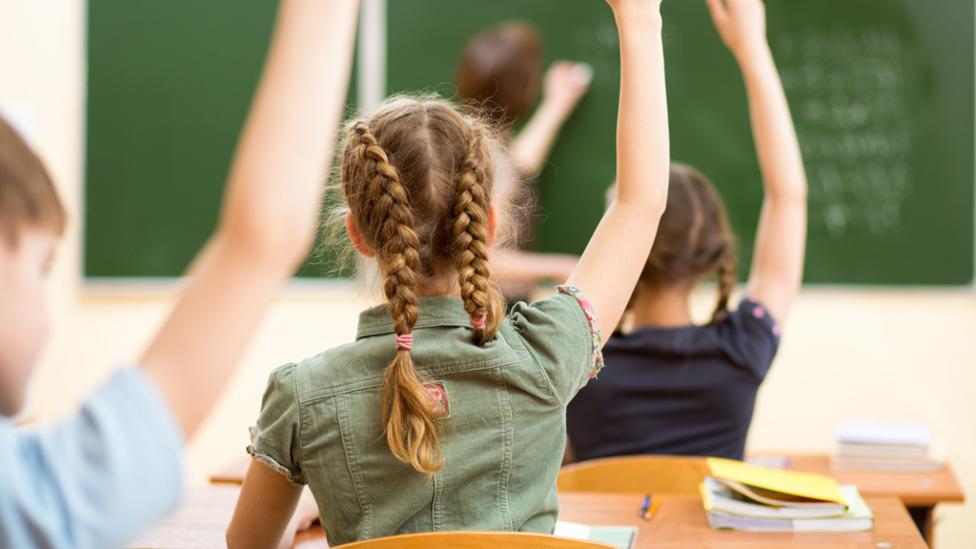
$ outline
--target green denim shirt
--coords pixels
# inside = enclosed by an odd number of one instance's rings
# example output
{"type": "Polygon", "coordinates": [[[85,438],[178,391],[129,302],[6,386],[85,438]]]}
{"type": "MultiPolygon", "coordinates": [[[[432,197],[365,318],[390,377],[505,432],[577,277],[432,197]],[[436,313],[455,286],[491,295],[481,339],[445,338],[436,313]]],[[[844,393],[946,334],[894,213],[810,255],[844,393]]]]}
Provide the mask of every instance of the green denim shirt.
{"type": "Polygon", "coordinates": [[[562,460],[566,436],[565,409],[572,396],[600,369],[599,337],[592,311],[574,288],[561,288],[559,294],[530,305],[518,303],[503,322],[495,339],[481,347],[473,344],[470,320],[459,297],[422,298],[411,355],[439,414],[444,467],[432,477],[421,474],[392,456],[386,444],[380,415],[384,371],[395,353],[394,329],[384,304],[361,313],[356,342],[326,351],[296,364],[283,365],[271,374],[249,453],[298,484],[308,484],[319,506],[321,519],[332,545],[383,536],[421,531],[462,530],[553,532],[558,509],[555,481],[562,460]]]}

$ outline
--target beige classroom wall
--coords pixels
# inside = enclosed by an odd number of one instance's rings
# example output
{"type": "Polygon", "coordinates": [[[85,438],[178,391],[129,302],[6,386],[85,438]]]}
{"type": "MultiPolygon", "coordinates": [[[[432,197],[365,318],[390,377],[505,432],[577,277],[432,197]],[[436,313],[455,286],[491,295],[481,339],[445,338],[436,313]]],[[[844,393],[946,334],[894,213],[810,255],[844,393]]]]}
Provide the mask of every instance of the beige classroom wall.
{"type": "MultiPolygon", "coordinates": [[[[845,417],[924,421],[948,442],[948,457],[969,494],[976,498],[976,296],[971,290],[923,291],[835,289],[805,289],[787,325],[782,350],[759,399],[749,449],[829,452],[834,426],[845,417]]],[[[50,310],[54,326],[31,391],[31,410],[40,420],[51,420],[68,412],[117,365],[132,362],[170,307],[172,294],[93,295],[80,281],[80,245],[84,120],[84,3],[78,0],[0,0],[0,106],[30,112],[32,137],[56,177],[74,217],[50,280],[50,310]]],[[[263,324],[244,361],[201,433],[188,445],[187,474],[191,483],[202,483],[211,471],[243,455],[248,426],[254,422],[267,374],[273,367],[352,339],[357,311],[370,299],[367,293],[348,287],[297,288],[284,292],[263,324]]],[[[939,547],[969,547],[976,537],[975,500],[965,506],[946,505],[938,510],[939,547]]],[[[710,295],[701,295],[699,305],[707,306],[710,295]]]]}

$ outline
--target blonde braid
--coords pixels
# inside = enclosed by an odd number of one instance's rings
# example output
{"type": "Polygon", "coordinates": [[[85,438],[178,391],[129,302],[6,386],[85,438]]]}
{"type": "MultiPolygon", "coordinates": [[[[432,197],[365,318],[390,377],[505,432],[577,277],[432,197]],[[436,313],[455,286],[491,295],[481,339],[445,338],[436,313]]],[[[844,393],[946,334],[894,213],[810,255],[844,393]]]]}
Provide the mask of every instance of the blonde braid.
{"type": "Polygon", "coordinates": [[[396,354],[386,370],[383,398],[383,417],[387,442],[392,454],[418,471],[427,474],[435,474],[443,464],[439,436],[430,399],[419,378],[410,354],[413,344],[412,331],[417,321],[419,301],[417,294],[421,270],[420,243],[414,228],[414,216],[397,169],[364,123],[357,123],[352,128],[355,138],[353,142],[355,159],[365,177],[367,217],[379,222],[375,243],[379,243],[378,256],[384,270],[384,290],[395,329],[397,346],[396,354]]]}
{"type": "Polygon", "coordinates": [[[493,339],[499,325],[501,314],[501,296],[490,280],[487,252],[489,232],[488,222],[490,154],[479,127],[469,131],[468,144],[468,153],[462,166],[461,175],[457,181],[452,224],[460,290],[466,312],[470,315],[476,343],[482,344],[493,339]]]}

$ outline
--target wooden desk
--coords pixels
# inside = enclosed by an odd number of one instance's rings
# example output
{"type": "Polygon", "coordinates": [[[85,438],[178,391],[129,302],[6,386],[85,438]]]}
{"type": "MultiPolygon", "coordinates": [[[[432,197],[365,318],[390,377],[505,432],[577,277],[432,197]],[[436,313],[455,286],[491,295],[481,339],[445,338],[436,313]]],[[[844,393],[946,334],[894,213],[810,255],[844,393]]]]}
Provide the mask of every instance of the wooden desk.
{"type": "MultiPolygon", "coordinates": [[[[681,548],[706,546],[721,549],[769,549],[787,547],[814,549],[837,547],[920,549],[927,547],[901,503],[895,498],[867,498],[868,503],[875,513],[875,529],[871,532],[838,534],[798,533],[755,533],[715,531],[708,527],[700,499],[690,495],[661,495],[662,506],[648,522],[637,517],[643,494],[601,494],[567,493],[560,495],[560,519],[594,525],[626,525],[639,527],[636,548],[681,548]]],[[[190,491],[180,510],[130,546],[143,549],[173,548],[200,549],[224,546],[224,533],[233,511],[239,489],[233,486],[211,486],[190,491]]],[[[322,530],[317,528],[302,535],[296,542],[295,549],[320,549],[326,546],[322,530]]]]}
{"type": "Polygon", "coordinates": [[[226,547],[225,533],[233,513],[240,490],[238,486],[209,486],[189,490],[185,495],[184,500],[179,509],[129,546],[130,548],[148,549],[153,548],[208,549],[218,547],[226,547]]]}
{"type": "MultiPolygon", "coordinates": [[[[762,454],[750,458],[785,458],[787,469],[823,474],[833,477],[843,484],[855,484],[865,497],[897,497],[908,507],[932,507],[940,503],[964,503],[965,496],[950,466],[946,464],[939,471],[931,473],[908,473],[836,470],[832,468],[829,456],[820,454],[775,456],[762,454]]],[[[241,485],[250,460],[246,456],[209,477],[212,483],[241,485]]]]}
{"type": "Polygon", "coordinates": [[[209,481],[214,484],[220,484],[241,485],[251,460],[249,457],[245,456],[210,475],[209,481]]]}
{"type": "Polygon", "coordinates": [[[636,549],[705,547],[745,549],[801,548],[854,547],[874,548],[881,547],[906,548],[923,548],[927,547],[903,506],[896,498],[866,498],[875,515],[874,531],[858,533],[763,533],[720,531],[709,529],[700,498],[696,496],[664,494],[660,496],[662,503],[657,513],[647,522],[636,517],[644,494],[560,493],[560,519],[594,525],[621,525],[636,526],[640,529],[637,538],[636,549]]]}
{"type": "Polygon", "coordinates": [[[833,477],[843,484],[855,484],[864,496],[897,497],[908,507],[932,507],[940,503],[964,503],[965,496],[950,466],[945,463],[938,471],[923,473],[864,471],[860,470],[841,470],[833,468],[829,455],[787,455],[787,469],[822,474],[833,477]]]}
{"type": "MultiPolygon", "coordinates": [[[[858,470],[841,470],[832,468],[830,456],[814,454],[785,455],[787,469],[822,474],[833,477],[843,484],[855,484],[865,497],[897,497],[904,503],[927,543],[934,544],[934,526],[933,515],[935,506],[940,503],[964,503],[965,496],[950,466],[946,463],[936,472],[919,473],[866,471],[858,470]]],[[[756,455],[749,458],[767,459],[771,455],[756,455]]]]}
{"type": "MultiPolygon", "coordinates": [[[[749,457],[763,460],[776,459],[785,460],[787,469],[823,474],[833,477],[843,484],[855,484],[864,497],[896,497],[902,501],[926,541],[932,545],[934,541],[934,507],[940,503],[964,503],[965,496],[950,466],[946,463],[939,471],[927,473],[911,473],[837,470],[832,467],[830,457],[823,454],[804,454],[784,455],[758,454],[749,457]]],[[[223,484],[241,484],[250,460],[244,457],[210,477],[211,482],[223,484]]]]}

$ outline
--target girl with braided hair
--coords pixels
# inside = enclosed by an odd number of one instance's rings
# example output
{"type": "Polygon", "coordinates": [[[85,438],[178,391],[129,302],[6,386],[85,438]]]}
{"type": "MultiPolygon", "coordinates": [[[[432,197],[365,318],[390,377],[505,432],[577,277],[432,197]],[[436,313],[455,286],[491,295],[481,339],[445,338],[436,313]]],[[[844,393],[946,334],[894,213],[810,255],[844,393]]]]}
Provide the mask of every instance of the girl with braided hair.
{"type": "Polygon", "coordinates": [[[746,296],[733,311],[728,306],[737,281],[733,239],[720,196],[702,173],[678,164],[671,168],[668,201],[655,241],[630,304],[633,328],[629,333],[616,333],[605,349],[608,373],[584,389],[569,407],[568,424],[573,459],[583,459],[632,454],[702,455],[742,459],[758,389],[773,361],[779,343],[780,327],[800,286],[803,268],[806,219],[806,177],[787,102],[765,39],[764,10],[762,0],[708,0],[715,24],[737,59],[745,78],[765,191],[746,296]],[[714,276],[719,297],[706,325],[694,325],[689,309],[691,295],[700,280],[714,276]]]}
{"type": "Polygon", "coordinates": [[[238,504],[240,544],[247,547],[245,529],[281,536],[306,484],[310,488],[331,545],[402,533],[443,530],[554,531],[558,505],[555,483],[565,447],[565,406],[602,366],[601,347],[621,317],[651,247],[666,202],[669,147],[659,0],[610,0],[621,36],[621,90],[618,129],[618,197],[600,224],[567,283],[555,295],[532,304],[516,303],[509,312],[491,277],[490,253],[504,231],[504,204],[495,201],[496,161],[505,154],[489,127],[439,98],[393,98],[371,115],[348,124],[339,173],[346,205],[345,228],[356,251],[377,261],[386,303],[361,313],[355,342],[273,371],[249,449],[253,457],[238,504]]]}

